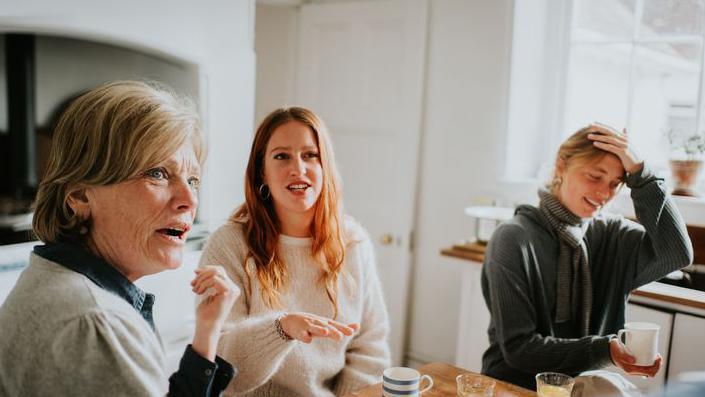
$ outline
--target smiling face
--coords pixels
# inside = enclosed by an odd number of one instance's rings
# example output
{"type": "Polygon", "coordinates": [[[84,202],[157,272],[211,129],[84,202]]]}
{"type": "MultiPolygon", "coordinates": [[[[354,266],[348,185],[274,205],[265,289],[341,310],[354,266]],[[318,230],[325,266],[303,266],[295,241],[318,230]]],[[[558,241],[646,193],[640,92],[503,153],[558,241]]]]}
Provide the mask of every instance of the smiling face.
{"type": "Polygon", "coordinates": [[[198,203],[196,194],[200,175],[200,168],[191,143],[186,143],[162,163],[151,166],[139,175],[112,185],[86,187],[84,199],[90,222],[90,233],[86,242],[93,252],[114,266],[132,281],[142,276],[180,267],[182,257],[182,251],[187,234],[194,220],[198,203]]]}
{"type": "Polygon", "coordinates": [[[282,230],[286,235],[287,224],[297,222],[296,229],[307,228],[312,220],[318,199],[321,193],[323,180],[323,173],[318,145],[314,133],[309,126],[297,121],[290,121],[276,128],[272,134],[267,145],[264,158],[264,183],[268,185],[276,214],[282,226],[282,230]]]}
{"type": "Polygon", "coordinates": [[[595,160],[585,162],[559,163],[557,169],[557,175],[562,179],[562,183],[554,192],[562,204],[574,214],[582,218],[591,217],[610,200],[614,197],[623,181],[624,169],[620,160],[615,155],[607,154],[595,160]]]}

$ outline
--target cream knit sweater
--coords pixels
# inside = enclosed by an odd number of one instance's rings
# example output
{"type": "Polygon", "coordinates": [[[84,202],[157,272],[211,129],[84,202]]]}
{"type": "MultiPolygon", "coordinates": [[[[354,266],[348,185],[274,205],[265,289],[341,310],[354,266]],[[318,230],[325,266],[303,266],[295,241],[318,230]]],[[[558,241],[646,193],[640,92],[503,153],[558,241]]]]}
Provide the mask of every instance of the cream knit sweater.
{"type": "Polygon", "coordinates": [[[311,256],[311,239],[280,236],[279,247],[289,275],[289,288],[282,294],[284,309],[280,311],[268,309],[262,298],[261,291],[252,259],[247,262],[252,276],[252,292],[248,288],[247,276],[242,265],[247,252],[242,225],[229,223],[221,227],[211,236],[202,256],[200,265],[222,265],[232,279],[242,289],[242,294],[235,303],[219,345],[218,353],[240,370],[226,390],[225,395],[308,397],[320,397],[338,396],[380,381],[383,370],[390,365],[390,354],[388,345],[389,321],[375,264],[372,244],[363,229],[348,217],[346,224],[347,247],[344,269],[351,277],[341,277],[339,283],[337,321],[344,323],[358,322],[361,327],[357,333],[340,341],[316,337],[310,344],[282,340],[275,331],[274,320],[285,312],[306,312],[325,317],[333,317],[333,309],[324,289],[318,281],[320,269],[311,256]]]}

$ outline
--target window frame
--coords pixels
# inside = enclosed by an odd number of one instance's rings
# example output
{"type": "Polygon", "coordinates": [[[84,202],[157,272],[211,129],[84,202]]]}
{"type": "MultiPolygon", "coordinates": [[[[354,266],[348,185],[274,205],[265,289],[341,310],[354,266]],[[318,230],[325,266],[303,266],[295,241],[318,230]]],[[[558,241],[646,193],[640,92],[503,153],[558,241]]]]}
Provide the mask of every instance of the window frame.
{"type": "Polygon", "coordinates": [[[697,77],[698,81],[695,108],[695,129],[702,135],[705,121],[705,94],[705,26],[700,35],[660,35],[656,37],[643,37],[640,32],[645,0],[634,0],[632,35],[627,39],[618,38],[574,39],[572,27],[577,25],[578,11],[575,0],[537,0],[529,5],[525,2],[514,1],[514,26],[507,114],[506,141],[503,181],[511,183],[542,182],[546,180],[557,148],[570,132],[563,131],[566,120],[566,101],[568,90],[571,52],[576,45],[605,45],[624,44],[629,45],[629,57],[625,125],[628,130],[632,128],[636,84],[635,79],[639,65],[637,61],[638,48],[651,44],[700,44],[697,77]],[[537,68],[535,77],[543,80],[539,89],[540,104],[534,106],[541,110],[534,120],[520,113],[522,91],[525,82],[521,81],[521,71],[527,63],[522,53],[527,48],[517,48],[528,44],[521,42],[521,25],[529,19],[525,14],[530,7],[541,8],[546,23],[536,23],[534,36],[543,36],[545,42],[539,63],[545,66],[537,68]],[[533,153],[526,154],[527,148],[530,141],[543,142],[533,147],[533,153]],[[550,53],[555,63],[546,62],[550,53]],[[513,144],[516,140],[524,141],[524,145],[513,144]]]}

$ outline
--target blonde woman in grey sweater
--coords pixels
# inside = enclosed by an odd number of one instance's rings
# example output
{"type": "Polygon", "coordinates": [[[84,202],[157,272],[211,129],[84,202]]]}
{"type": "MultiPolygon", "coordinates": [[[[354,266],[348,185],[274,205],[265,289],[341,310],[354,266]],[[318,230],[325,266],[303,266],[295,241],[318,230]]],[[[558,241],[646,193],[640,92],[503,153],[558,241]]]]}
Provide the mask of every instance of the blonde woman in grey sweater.
{"type": "MultiPolygon", "coordinates": [[[[517,208],[514,218],[499,227],[490,240],[484,262],[482,280],[483,294],[491,315],[489,334],[490,346],[483,356],[483,373],[528,388],[535,388],[535,373],[550,371],[576,375],[613,364],[628,373],[653,376],[660,370],[662,360],[659,356],[651,366],[638,366],[615,335],[624,326],[626,300],[631,291],[689,264],[693,256],[692,247],[683,220],[662,183],[631,150],[627,135],[600,124],[594,124],[575,133],[562,144],[558,151],[554,178],[549,189],[539,190],[540,202],[538,207],[523,205],[517,208]],[[600,209],[612,199],[624,183],[630,188],[638,223],[616,215],[601,213],[600,209]]],[[[624,379],[617,379],[615,389],[625,390],[631,387],[624,379]]],[[[608,395],[609,391],[601,391],[600,396],[608,395]]]]}
{"type": "Polygon", "coordinates": [[[219,354],[239,366],[240,374],[227,390],[226,394],[257,396],[338,396],[380,381],[383,369],[391,363],[387,339],[389,332],[388,317],[375,265],[372,244],[363,229],[351,219],[343,216],[339,182],[328,136],[321,120],[310,111],[302,108],[285,108],[274,111],[262,122],[255,135],[246,174],[245,191],[246,199],[227,224],[213,234],[202,256],[201,266],[221,265],[244,293],[234,305],[219,345],[219,354]]]}

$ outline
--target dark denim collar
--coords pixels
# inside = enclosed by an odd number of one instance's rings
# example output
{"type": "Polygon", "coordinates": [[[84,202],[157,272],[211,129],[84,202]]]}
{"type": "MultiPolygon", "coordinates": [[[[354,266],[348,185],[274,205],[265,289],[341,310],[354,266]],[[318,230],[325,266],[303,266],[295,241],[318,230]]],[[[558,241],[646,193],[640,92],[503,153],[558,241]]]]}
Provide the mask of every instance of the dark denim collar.
{"type": "Polygon", "coordinates": [[[114,267],[102,259],[96,256],[81,246],[70,243],[57,243],[53,244],[34,246],[34,252],[43,258],[61,265],[71,270],[82,274],[100,287],[122,298],[135,308],[154,330],[152,310],[155,299],[154,295],[146,293],[131,282],[114,267]]]}

